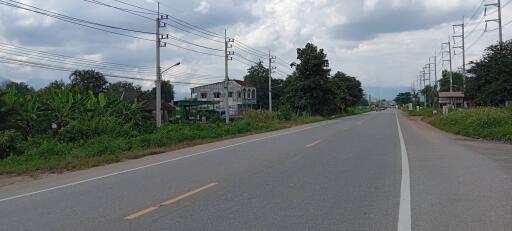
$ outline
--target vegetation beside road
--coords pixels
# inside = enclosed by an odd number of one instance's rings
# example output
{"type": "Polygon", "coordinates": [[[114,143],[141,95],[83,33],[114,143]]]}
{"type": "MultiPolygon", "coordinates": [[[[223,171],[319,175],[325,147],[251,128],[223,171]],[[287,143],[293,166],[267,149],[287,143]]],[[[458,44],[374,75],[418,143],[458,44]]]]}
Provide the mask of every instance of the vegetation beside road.
{"type": "MultiPolygon", "coordinates": [[[[56,172],[83,169],[121,161],[125,159],[132,159],[173,150],[189,146],[206,143],[228,138],[276,130],[298,125],[323,121],[334,117],[314,116],[305,115],[301,116],[294,115],[287,119],[280,113],[271,113],[267,111],[253,111],[247,113],[243,120],[228,124],[219,123],[207,124],[192,123],[178,124],[165,124],[161,129],[148,132],[139,132],[131,131],[120,132],[116,130],[121,128],[112,126],[96,137],[82,139],[76,142],[67,142],[61,139],[45,138],[33,138],[20,144],[15,142],[21,141],[14,131],[2,131],[0,145],[11,145],[15,148],[23,149],[24,155],[12,155],[0,161],[0,174],[11,174],[56,172]]],[[[336,115],[335,117],[347,116],[366,112],[369,110],[360,110],[350,109],[345,113],[336,115]]]]}
{"type": "Polygon", "coordinates": [[[456,110],[452,111],[447,115],[433,114],[431,109],[424,109],[418,112],[410,110],[409,115],[414,116],[422,116],[428,118],[428,122],[433,126],[448,132],[473,138],[512,143],[512,108],[476,108],[478,109],[456,110]]]}
{"type": "MultiPolygon", "coordinates": [[[[157,130],[152,119],[153,107],[149,107],[148,102],[154,102],[156,95],[156,89],[146,90],[130,82],[108,82],[103,74],[94,70],[76,70],[69,77],[70,82],[56,81],[38,91],[23,83],[8,82],[0,87],[0,174],[18,173],[51,172],[80,169],[163,152],[192,145],[238,136],[284,128],[362,112],[349,109],[357,105],[362,105],[363,91],[359,80],[340,71],[331,76],[326,53],[309,42],[304,48],[297,49],[297,62],[290,64],[296,69],[283,80],[274,80],[273,96],[274,110],[279,112],[253,111],[245,114],[243,119],[226,125],[217,120],[211,120],[205,124],[186,121],[179,124],[166,124],[157,130]]],[[[269,108],[268,95],[268,87],[269,71],[260,62],[249,69],[244,79],[257,87],[257,92],[264,93],[258,97],[260,101],[256,108],[269,108]]],[[[162,97],[165,103],[174,100],[174,91],[172,83],[165,80],[162,84],[162,97]]]]}

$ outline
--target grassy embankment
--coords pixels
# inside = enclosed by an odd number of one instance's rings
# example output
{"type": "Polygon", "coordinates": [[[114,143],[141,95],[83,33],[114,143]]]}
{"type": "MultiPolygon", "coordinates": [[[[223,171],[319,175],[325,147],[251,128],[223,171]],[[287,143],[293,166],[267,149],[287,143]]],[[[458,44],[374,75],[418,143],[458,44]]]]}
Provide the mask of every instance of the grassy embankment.
{"type": "Polygon", "coordinates": [[[456,110],[451,112],[447,115],[433,114],[431,109],[426,109],[419,112],[409,112],[409,115],[416,116],[424,116],[431,125],[448,132],[469,137],[494,141],[499,141],[511,143],[512,141],[512,108],[477,108],[479,109],[456,110]]]}
{"type": "MultiPolygon", "coordinates": [[[[323,121],[334,117],[309,116],[292,116],[284,120],[276,113],[271,113],[260,111],[255,111],[247,114],[243,120],[232,123],[228,125],[222,123],[206,124],[191,123],[187,124],[166,124],[160,129],[145,133],[136,133],[120,135],[106,134],[72,143],[56,139],[34,139],[19,145],[25,152],[21,155],[13,155],[5,159],[0,160],[0,174],[18,174],[59,172],[82,169],[113,163],[128,159],[134,159],[196,145],[208,143],[220,140],[292,127],[298,125],[323,121]]],[[[367,112],[363,110],[350,110],[349,112],[335,117],[347,116],[367,112]]]]}

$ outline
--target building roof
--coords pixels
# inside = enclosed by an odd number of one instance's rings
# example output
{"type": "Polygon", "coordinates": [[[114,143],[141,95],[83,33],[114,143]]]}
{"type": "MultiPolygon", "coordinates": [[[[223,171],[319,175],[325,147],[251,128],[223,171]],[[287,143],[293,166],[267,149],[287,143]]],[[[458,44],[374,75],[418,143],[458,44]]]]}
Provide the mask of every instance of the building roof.
{"type": "MultiPolygon", "coordinates": [[[[256,86],[251,83],[245,81],[232,79],[231,81],[230,79],[230,82],[234,82],[238,84],[243,87],[247,87],[256,88],[254,87],[256,86]]],[[[219,82],[218,82],[204,85],[195,87],[191,88],[194,89],[207,86],[223,83],[225,82],[223,81],[219,82]]]]}
{"type": "Polygon", "coordinates": [[[439,98],[464,98],[465,96],[463,92],[439,92],[439,98]]]}
{"type": "Polygon", "coordinates": [[[243,87],[249,87],[253,88],[256,86],[251,83],[246,81],[236,80],[231,80],[237,83],[243,87]]]}

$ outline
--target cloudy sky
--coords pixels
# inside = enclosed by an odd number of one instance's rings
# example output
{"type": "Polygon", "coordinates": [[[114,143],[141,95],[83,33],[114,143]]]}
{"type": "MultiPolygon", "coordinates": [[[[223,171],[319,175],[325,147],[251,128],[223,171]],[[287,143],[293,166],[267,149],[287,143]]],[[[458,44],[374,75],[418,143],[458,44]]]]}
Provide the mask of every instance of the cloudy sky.
{"type": "MultiPolygon", "coordinates": [[[[446,42],[453,33],[452,24],[462,23],[462,17],[466,16],[467,50],[468,60],[479,59],[485,47],[498,40],[497,24],[489,23],[488,27],[491,31],[484,34],[485,23],[478,23],[483,19],[494,19],[498,15],[491,6],[488,16],[484,18],[480,0],[186,0],[161,0],[161,11],[183,21],[164,20],[169,24],[161,30],[173,37],[168,42],[188,50],[169,45],[162,49],[162,67],[167,67],[179,61],[183,65],[171,70],[165,78],[182,83],[176,85],[178,96],[187,95],[191,86],[185,83],[200,83],[220,80],[224,74],[224,59],[213,55],[222,55],[223,44],[220,37],[226,28],[228,36],[236,39],[234,50],[237,55],[229,64],[230,78],[241,79],[246,71],[248,60],[256,61],[261,58],[252,54],[257,52],[266,53],[270,49],[278,58],[279,77],[292,71],[286,64],[294,61],[296,48],[311,42],[324,49],[328,56],[333,72],[339,70],[358,77],[370,93],[378,97],[389,98],[398,91],[408,88],[432,55],[439,54],[442,42],[446,42]],[[207,55],[193,52],[189,49],[211,54],[207,55]],[[250,46],[252,50],[248,53],[246,46],[250,46]],[[207,29],[206,33],[197,28],[207,29]]],[[[116,63],[118,69],[112,70],[113,74],[143,78],[154,78],[149,68],[155,66],[155,36],[138,32],[155,32],[154,14],[147,10],[156,10],[156,4],[150,0],[15,0],[0,0],[0,63],[10,59],[10,64],[0,64],[0,78],[28,82],[37,87],[56,79],[67,79],[69,73],[12,64],[12,59],[73,69],[78,62],[68,63],[42,57],[18,52],[24,48],[97,61],[106,66],[116,63]],[[131,36],[122,36],[92,29],[7,5],[14,4],[28,9],[32,6],[60,14],[96,23],[138,31],[132,32],[97,26],[101,28],[131,36]],[[131,14],[105,5],[131,10],[131,14]],[[119,64],[139,66],[121,69],[119,64]]],[[[512,18],[512,9],[505,0],[503,12],[503,24],[508,23],[512,18]]],[[[453,60],[454,70],[462,65],[461,56],[459,50],[453,60]]],[[[504,29],[504,40],[512,37],[512,26],[507,25],[504,29]]],[[[144,87],[149,88],[153,83],[149,81],[139,81],[144,87]]]]}

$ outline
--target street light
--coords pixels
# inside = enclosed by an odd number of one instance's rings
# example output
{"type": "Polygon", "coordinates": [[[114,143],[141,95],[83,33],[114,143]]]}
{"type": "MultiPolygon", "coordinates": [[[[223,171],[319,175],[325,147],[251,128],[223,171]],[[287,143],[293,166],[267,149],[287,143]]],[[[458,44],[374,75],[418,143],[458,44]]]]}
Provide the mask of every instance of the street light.
{"type": "Polygon", "coordinates": [[[172,68],[180,65],[182,63],[178,62],[177,63],[167,68],[160,73],[163,74],[168,71],[172,68]]]}
{"type": "MultiPolygon", "coordinates": [[[[174,67],[175,67],[181,64],[180,61],[172,66],[168,68],[167,68],[159,73],[157,70],[158,77],[157,75],[156,88],[156,119],[155,117],[156,121],[157,128],[159,128],[160,127],[162,122],[161,107],[161,78],[162,74],[174,67]]],[[[160,69],[159,66],[158,69],[160,69]]]]}

